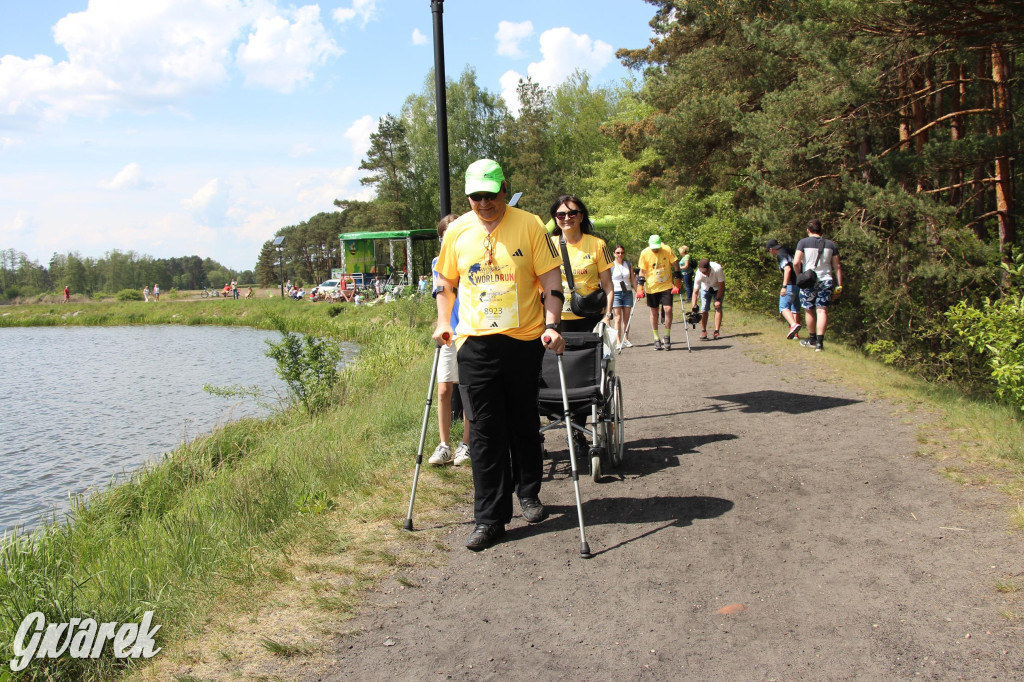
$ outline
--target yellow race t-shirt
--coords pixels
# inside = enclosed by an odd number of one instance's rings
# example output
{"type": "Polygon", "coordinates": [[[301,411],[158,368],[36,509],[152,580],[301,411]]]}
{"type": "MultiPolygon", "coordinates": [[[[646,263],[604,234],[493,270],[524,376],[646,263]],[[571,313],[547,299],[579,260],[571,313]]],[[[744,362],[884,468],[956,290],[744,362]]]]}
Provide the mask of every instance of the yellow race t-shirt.
{"type": "Polygon", "coordinates": [[[535,215],[514,207],[507,207],[501,222],[489,235],[475,213],[469,212],[450,224],[444,238],[436,266],[438,273],[458,286],[459,323],[456,332],[459,337],[504,334],[520,340],[535,340],[544,332],[544,319],[538,276],[559,267],[560,258],[539,218],[535,215]]]}
{"type": "MultiPolygon", "coordinates": [[[[583,234],[581,240],[574,245],[566,242],[567,251],[574,278],[574,286],[577,293],[583,297],[600,288],[600,273],[609,270],[612,266],[612,258],[604,240],[591,234],[583,234]]],[[[559,255],[559,263],[561,264],[562,284],[565,300],[562,311],[561,319],[583,319],[570,310],[570,292],[565,274],[559,245],[560,237],[552,235],[551,240],[559,255]]]]}
{"type": "Polygon", "coordinates": [[[672,289],[673,283],[673,274],[671,264],[677,260],[669,246],[663,243],[662,247],[656,251],[648,247],[642,251],[638,263],[638,268],[646,273],[646,281],[644,287],[646,293],[657,293],[672,289]]]}

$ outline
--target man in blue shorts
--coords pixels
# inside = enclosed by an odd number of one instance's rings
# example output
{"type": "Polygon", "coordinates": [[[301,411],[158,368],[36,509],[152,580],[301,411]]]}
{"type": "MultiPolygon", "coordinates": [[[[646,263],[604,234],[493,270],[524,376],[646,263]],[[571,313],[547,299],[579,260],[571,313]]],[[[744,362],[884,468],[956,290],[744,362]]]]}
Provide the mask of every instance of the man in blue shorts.
{"type": "Polygon", "coordinates": [[[766,244],[766,249],[777,258],[779,268],[783,274],[783,281],[779,296],[779,302],[778,307],[779,311],[790,326],[786,338],[791,339],[797,338],[799,330],[802,326],[798,321],[798,303],[795,271],[792,266],[793,258],[789,251],[774,239],[769,239],[766,244]]]}
{"type": "Polygon", "coordinates": [[[714,309],[714,327],[713,338],[717,341],[720,337],[720,331],[722,322],[725,284],[723,266],[706,258],[699,261],[695,278],[692,299],[693,310],[701,312],[701,327],[700,340],[708,340],[707,329],[710,311],[714,309]],[[698,297],[700,302],[698,307],[698,297]]]}
{"type": "Polygon", "coordinates": [[[842,274],[838,249],[835,243],[822,237],[822,227],[819,219],[813,219],[807,223],[807,236],[797,243],[793,266],[798,275],[805,270],[813,270],[816,275],[816,281],[812,288],[800,288],[800,301],[804,311],[809,338],[800,342],[802,347],[814,347],[816,352],[822,352],[825,332],[827,328],[827,310],[833,298],[842,294],[842,274]]]}

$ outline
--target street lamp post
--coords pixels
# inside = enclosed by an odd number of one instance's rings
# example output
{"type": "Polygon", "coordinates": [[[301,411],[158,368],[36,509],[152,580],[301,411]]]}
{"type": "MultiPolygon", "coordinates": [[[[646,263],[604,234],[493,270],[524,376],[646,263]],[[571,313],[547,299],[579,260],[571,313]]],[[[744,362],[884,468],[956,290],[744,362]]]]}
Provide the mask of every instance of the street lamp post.
{"type": "Polygon", "coordinates": [[[449,159],[446,95],[446,82],[444,58],[443,19],[443,0],[431,0],[431,9],[433,16],[433,31],[436,113],[437,138],[439,173],[439,194],[440,218],[451,212],[449,159]]]}
{"type": "Polygon", "coordinates": [[[278,250],[279,256],[280,278],[280,285],[281,297],[283,300],[284,294],[284,279],[283,256],[283,246],[284,236],[279,236],[274,239],[273,244],[278,250]]]}

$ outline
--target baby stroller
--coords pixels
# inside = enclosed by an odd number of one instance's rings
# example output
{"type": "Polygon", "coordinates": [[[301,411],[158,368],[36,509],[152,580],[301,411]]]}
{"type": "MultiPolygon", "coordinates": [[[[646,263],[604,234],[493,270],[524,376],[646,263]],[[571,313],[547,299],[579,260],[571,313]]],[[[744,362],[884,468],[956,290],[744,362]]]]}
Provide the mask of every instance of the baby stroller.
{"type": "MultiPolygon", "coordinates": [[[[577,461],[583,463],[589,460],[592,479],[596,482],[601,480],[604,472],[621,466],[625,457],[623,402],[620,378],[615,375],[615,333],[602,322],[595,333],[585,332],[567,332],[562,334],[567,344],[562,355],[570,413],[575,419],[589,415],[589,427],[573,423],[571,430],[591,439],[587,452],[577,452],[577,461]]],[[[539,413],[551,420],[540,429],[542,435],[548,430],[558,428],[565,429],[563,403],[556,356],[552,351],[547,351],[543,360],[539,396],[539,413]]]]}

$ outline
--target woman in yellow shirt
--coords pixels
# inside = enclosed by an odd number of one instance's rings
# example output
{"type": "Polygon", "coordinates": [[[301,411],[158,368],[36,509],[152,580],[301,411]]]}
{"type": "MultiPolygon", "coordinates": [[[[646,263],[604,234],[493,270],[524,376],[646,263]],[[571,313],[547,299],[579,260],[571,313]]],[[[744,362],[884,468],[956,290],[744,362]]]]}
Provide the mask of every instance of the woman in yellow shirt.
{"type": "Polygon", "coordinates": [[[611,271],[613,260],[604,240],[592,234],[593,226],[589,218],[589,213],[583,201],[574,195],[560,195],[552,205],[549,213],[556,224],[551,237],[561,259],[560,239],[564,237],[576,293],[583,297],[600,289],[604,290],[606,297],[604,309],[588,316],[581,316],[571,312],[570,303],[571,297],[565,272],[564,257],[561,269],[565,299],[561,317],[563,331],[591,331],[604,318],[611,322],[613,297],[611,271]]]}

